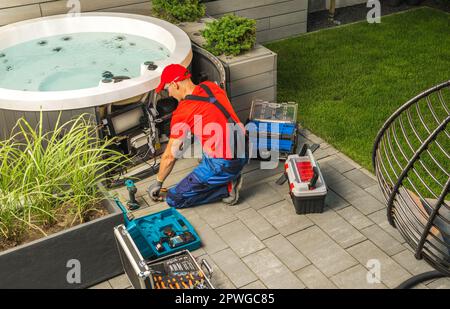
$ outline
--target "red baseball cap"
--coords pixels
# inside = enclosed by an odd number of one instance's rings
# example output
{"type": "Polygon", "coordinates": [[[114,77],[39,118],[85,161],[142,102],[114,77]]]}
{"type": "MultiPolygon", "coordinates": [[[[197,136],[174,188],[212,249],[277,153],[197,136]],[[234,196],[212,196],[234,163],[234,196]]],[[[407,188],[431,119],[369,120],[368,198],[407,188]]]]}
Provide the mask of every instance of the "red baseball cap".
{"type": "Polygon", "coordinates": [[[165,85],[172,82],[181,81],[191,77],[191,75],[188,69],[181,65],[177,64],[172,64],[165,67],[161,75],[161,81],[156,90],[157,93],[164,89],[165,85]]]}

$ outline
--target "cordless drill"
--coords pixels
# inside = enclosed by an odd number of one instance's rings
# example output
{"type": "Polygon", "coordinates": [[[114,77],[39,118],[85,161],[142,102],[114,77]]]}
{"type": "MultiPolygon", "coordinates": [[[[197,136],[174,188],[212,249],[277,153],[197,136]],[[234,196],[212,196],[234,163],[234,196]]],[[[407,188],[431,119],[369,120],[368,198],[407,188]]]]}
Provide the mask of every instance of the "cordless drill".
{"type": "Polygon", "coordinates": [[[132,180],[126,180],[125,184],[128,190],[129,196],[129,201],[127,201],[127,206],[129,210],[135,210],[139,208],[140,206],[136,199],[137,188],[132,180]]]}

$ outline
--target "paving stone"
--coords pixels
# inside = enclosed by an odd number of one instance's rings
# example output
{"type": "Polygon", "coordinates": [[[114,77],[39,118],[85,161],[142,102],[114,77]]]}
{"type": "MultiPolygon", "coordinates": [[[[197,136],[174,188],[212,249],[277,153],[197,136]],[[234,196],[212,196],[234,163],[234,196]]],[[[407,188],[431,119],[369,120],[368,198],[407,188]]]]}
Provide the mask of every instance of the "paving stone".
{"type": "Polygon", "coordinates": [[[365,197],[374,199],[376,201],[370,194],[349,180],[348,179],[344,179],[339,181],[328,183],[328,186],[336,193],[341,197],[347,201],[351,203],[358,199],[365,197]]]}
{"type": "Polygon", "coordinates": [[[350,158],[343,153],[341,152],[340,151],[337,155],[338,158],[344,161],[352,166],[353,166],[358,169],[361,169],[362,167],[360,165],[350,158]]]}
{"type": "Polygon", "coordinates": [[[324,140],[321,138],[317,136],[310,131],[304,128],[300,128],[299,131],[299,133],[305,137],[310,141],[313,143],[321,144],[324,143],[324,140]]]}
{"type": "Polygon", "coordinates": [[[350,163],[342,158],[337,154],[333,156],[332,156],[329,161],[330,165],[340,173],[344,173],[355,168],[355,165],[350,163]]]}
{"type": "Polygon", "coordinates": [[[215,263],[231,281],[237,288],[242,287],[258,279],[252,271],[242,261],[231,249],[225,249],[210,256],[215,263]]]}
{"type": "Polygon", "coordinates": [[[213,270],[213,274],[211,279],[210,279],[213,286],[217,289],[236,289],[236,287],[231,281],[217,265],[209,255],[204,255],[200,257],[196,260],[200,261],[204,258],[212,268],[213,270]]]}
{"type": "Polygon", "coordinates": [[[304,268],[303,268],[295,273],[300,280],[310,289],[336,289],[337,287],[318,269],[314,265],[310,265],[304,268]]]}
{"type": "Polygon", "coordinates": [[[285,236],[306,228],[313,225],[313,222],[304,215],[297,215],[294,208],[293,204],[285,200],[264,208],[258,212],[265,217],[267,221],[273,225],[281,234],[285,236]]]}
{"type": "Polygon", "coordinates": [[[314,152],[314,158],[317,160],[319,160],[333,155],[339,152],[334,148],[332,147],[327,147],[323,148],[322,145],[319,149],[314,152]]]}
{"type": "Polygon", "coordinates": [[[289,242],[286,238],[279,234],[264,241],[264,244],[283,262],[291,271],[295,271],[300,269],[312,263],[300,252],[289,242]]]}
{"type": "Polygon", "coordinates": [[[362,235],[363,234],[387,254],[390,256],[394,255],[404,250],[406,248],[402,244],[395,239],[377,225],[373,225],[361,230],[362,235]]]}
{"type": "Polygon", "coordinates": [[[381,282],[385,284],[388,288],[392,288],[396,287],[401,283],[406,280],[410,278],[411,276],[407,271],[391,258],[384,252],[374,244],[368,240],[347,249],[347,253],[348,252],[354,257],[363,265],[367,265],[368,261],[374,259],[379,261],[381,269],[380,270],[380,276],[381,282]]]}
{"type": "Polygon", "coordinates": [[[279,233],[270,223],[266,221],[264,217],[258,213],[255,209],[250,208],[237,213],[237,215],[242,222],[261,240],[268,238],[279,233]]]}
{"type": "Polygon", "coordinates": [[[369,215],[368,218],[380,226],[383,230],[387,232],[398,241],[403,244],[405,241],[398,230],[389,224],[388,220],[387,219],[386,209],[383,209],[369,215]]]}
{"type": "Polygon", "coordinates": [[[348,268],[353,266],[358,262],[351,256],[327,235],[315,225],[305,230],[296,233],[288,237],[288,240],[314,264],[318,268],[328,277],[332,276],[348,268]]]}
{"type": "Polygon", "coordinates": [[[352,170],[345,172],[343,175],[349,179],[354,183],[364,189],[377,184],[377,182],[372,178],[367,175],[360,170],[358,169],[352,169],[352,170]]]}
{"type": "Polygon", "coordinates": [[[404,268],[410,272],[411,274],[416,275],[426,272],[434,270],[428,263],[423,260],[418,260],[415,258],[413,253],[409,250],[405,250],[391,257],[404,268]]]}
{"type": "Polygon", "coordinates": [[[240,195],[240,199],[251,206],[253,208],[257,210],[280,201],[283,200],[283,196],[270,186],[266,182],[258,185],[247,188],[242,190],[240,195]]]}
{"type": "Polygon", "coordinates": [[[202,205],[195,207],[196,212],[213,228],[216,228],[236,220],[239,219],[235,215],[230,206],[227,205],[221,202],[213,203],[202,205]]]}
{"type": "Polygon", "coordinates": [[[379,202],[385,205],[386,203],[386,202],[380,188],[378,184],[376,184],[369,187],[365,188],[365,191],[369,192],[372,196],[376,198],[379,202]]]}
{"type": "Polygon", "coordinates": [[[365,228],[374,224],[375,223],[370,220],[358,210],[352,206],[350,206],[343,209],[335,211],[358,230],[365,228]]]}
{"type": "Polygon", "coordinates": [[[334,210],[337,210],[345,208],[349,206],[350,206],[350,204],[335,193],[335,192],[328,188],[327,194],[325,200],[325,205],[334,210]]]}
{"type": "Polygon", "coordinates": [[[321,171],[322,174],[326,184],[329,186],[331,184],[343,181],[348,180],[344,175],[340,173],[330,165],[329,161],[325,161],[327,162],[323,162],[319,163],[321,171]]]}
{"type": "Polygon", "coordinates": [[[386,208],[384,204],[380,203],[380,202],[370,195],[366,193],[364,196],[355,198],[350,201],[352,205],[364,214],[367,215],[377,211],[381,209],[385,209],[386,208]]]}
{"type": "Polygon", "coordinates": [[[207,254],[204,248],[200,248],[198,249],[197,249],[193,251],[191,251],[191,254],[196,258],[204,255],[207,254]]]}
{"type": "Polygon", "coordinates": [[[262,249],[265,247],[263,243],[240,221],[235,221],[228,224],[218,228],[216,231],[221,238],[234,250],[239,257],[245,256],[262,249]]]}
{"type": "Polygon", "coordinates": [[[330,278],[339,288],[346,289],[379,289],[386,288],[386,286],[380,282],[379,283],[375,282],[371,283],[367,281],[368,270],[360,264],[357,265],[338,274],[330,278]]]}
{"type": "Polygon", "coordinates": [[[434,289],[450,289],[450,279],[448,278],[441,278],[436,280],[435,280],[430,283],[427,284],[427,287],[434,289]]]}
{"type": "Polygon", "coordinates": [[[349,223],[346,221],[335,212],[331,210],[328,210],[323,213],[313,214],[307,214],[308,218],[310,219],[325,232],[342,247],[345,248],[349,247],[366,239],[366,237],[364,236],[349,223]]]}
{"type": "Polygon", "coordinates": [[[303,283],[269,250],[265,249],[247,256],[242,259],[247,265],[269,289],[301,289],[305,287],[303,283]]]}
{"type": "Polygon", "coordinates": [[[268,288],[260,281],[258,280],[256,281],[251,283],[241,288],[244,289],[253,289],[257,290],[266,289],[268,288]]]}
{"type": "Polygon", "coordinates": [[[125,289],[131,286],[131,284],[126,274],[122,274],[122,275],[115,277],[109,280],[109,282],[113,289],[125,289]]]}
{"type": "Polygon", "coordinates": [[[276,167],[266,166],[260,164],[268,164],[261,161],[259,161],[260,167],[243,175],[243,192],[248,188],[265,181],[272,176],[280,174],[284,172],[284,166],[281,161],[276,163],[276,167]]]}
{"type": "Polygon", "coordinates": [[[194,227],[202,241],[202,248],[210,255],[214,253],[222,250],[228,247],[228,246],[220,237],[209,225],[205,224],[200,224],[202,225],[194,225],[194,227]]]}
{"type": "Polygon", "coordinates": [[[108,281],[103,281],[105,282],[102,282],[98,284],[91,287],[88,288],[90,289],[112,289],[112,287],[108,281]]]}

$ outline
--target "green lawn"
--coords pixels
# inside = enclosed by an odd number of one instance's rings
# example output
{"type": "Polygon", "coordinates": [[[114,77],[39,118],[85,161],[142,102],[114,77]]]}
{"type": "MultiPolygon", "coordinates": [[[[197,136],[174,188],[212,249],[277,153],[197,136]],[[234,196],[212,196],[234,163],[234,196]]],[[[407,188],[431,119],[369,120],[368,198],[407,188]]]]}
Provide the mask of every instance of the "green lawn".
{"type": "Polygon", "coordinates": [[[380,24],[369,24],[365,22],[324,30],[272,43],[265,45],[270,49],[278,53],[278,101],[296,101],[299,105],[299,121],[304,126],[368,169],[373,170],[371,163],[371,153],[374,139],[379,129],[387,118],[402,104],[422,91],[434,85],[450,79],[450,14],[427,8],[423,8],[391,16],[383,17],[380,24]]]}

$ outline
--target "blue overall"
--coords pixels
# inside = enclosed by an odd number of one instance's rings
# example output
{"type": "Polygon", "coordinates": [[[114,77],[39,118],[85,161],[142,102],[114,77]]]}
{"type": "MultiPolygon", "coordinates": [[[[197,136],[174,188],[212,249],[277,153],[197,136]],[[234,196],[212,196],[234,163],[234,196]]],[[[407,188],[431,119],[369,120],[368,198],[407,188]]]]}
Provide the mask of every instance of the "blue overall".
{"type": "MultiPolygon", "coordinates": [[[[167,193],[166,200],[169,206],[176,208],[184,208],[208,203],[217,201],[229,196],[228,187],[228,183],[237,179],[243,168],[248,163],[248,158],[239,158],[228,160],[220,158],[210,158],[207,154],[203,153],[202,160],[200,164],[186,177],[175,186],[169,189],[167,193]]],[[[186,99],[211,103],[221,110],[226,117],[228,122],[235,122],[226,110],[217,100],[209,88],[204,84],[199,85],[206,91],[209,96],[208,98],[196,96],[187,96],[186,99]]]]}

